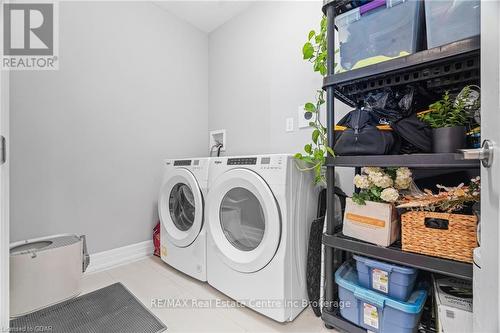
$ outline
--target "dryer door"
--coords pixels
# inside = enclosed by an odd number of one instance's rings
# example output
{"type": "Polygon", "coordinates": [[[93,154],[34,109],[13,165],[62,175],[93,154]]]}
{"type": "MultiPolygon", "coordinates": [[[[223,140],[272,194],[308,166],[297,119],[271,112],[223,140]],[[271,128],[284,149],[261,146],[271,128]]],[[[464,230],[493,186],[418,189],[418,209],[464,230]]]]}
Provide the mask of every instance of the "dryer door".
{"type": "Polygon", "coordinates": [[[279,246],[281,234],[281,218],[278,204],[271,190],[265,181],[256,173],[247,169],[232,169],[219,177],[211,186],[207,202],[207,215],[212,237],[220,253],[221,258],[229,267],[240,272],[255,272],[263,268],[272,260],[279,246]]]}
{"type": "Polygon", "coordinates": [[[202,229],[204,208],[203,197],[198,182],[192,173],[186,169],[179,168],[173,170],[169,177],[163,185],[160,191],[158,206],[160,219],[167,233],[166,237],[170,242],[179,247],[185,247],[190,245],[196,238],[202,229]]]}

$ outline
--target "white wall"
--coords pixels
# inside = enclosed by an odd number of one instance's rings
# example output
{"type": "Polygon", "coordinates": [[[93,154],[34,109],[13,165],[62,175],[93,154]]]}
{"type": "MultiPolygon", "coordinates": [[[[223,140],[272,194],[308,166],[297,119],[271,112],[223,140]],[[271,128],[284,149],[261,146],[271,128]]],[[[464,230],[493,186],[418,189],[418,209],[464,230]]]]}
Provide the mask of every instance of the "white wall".
{"type": "MultiPolygon", "coordinates": [[[[288,152],[292,153],[299,152],[310,139],[311,129],[297,129],[298,107],[309,101],[313,101],[316,90],[321,88],[322,80],[319,74],[313,72],[311,64],[303,61],[301,50],[309,31],[313,29],[317,30],[322,16],[322,1],[294,2],[296,1],[276,2],[257,2],[244,12],[217,29],[209,35],[209,130],[225,128],[227,132],[227,155],[288,152]],[[295,132],[285,132],[285,121],[289,116],[294,118],[295,132]]],[[[352,169],[338,169],[340,185],[347,191],[352,191],[352,169]]],[[[350,110],[347,106],[338,102],[335,106],[338,118],[350,110]]]]}
{"type": "Polygon", "coordinates": [[[67,232],[86,233],[90,252],[97,252],[151,239],[151,232],[157,218],[156,203],[161,177],[161,160],[166,157],[206,155],[208,143],[207,126],[208,41],[206,35],[151,3],[141,2],[93,2],[85,3],[65,2],[60,4],[60,71],[12,72],[10,85],[11,121],[11,241],[67,232]]]}

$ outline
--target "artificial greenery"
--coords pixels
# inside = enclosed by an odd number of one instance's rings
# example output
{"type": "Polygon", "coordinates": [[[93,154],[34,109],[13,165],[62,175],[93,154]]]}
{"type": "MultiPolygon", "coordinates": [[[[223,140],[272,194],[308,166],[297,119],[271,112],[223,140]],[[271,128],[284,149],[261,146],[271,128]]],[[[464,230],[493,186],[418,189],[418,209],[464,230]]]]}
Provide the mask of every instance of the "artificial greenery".
{"type": "Polygon", "coordinates": [[[359,205],[366,205],[366,201],[377,202],[384,202],[381,198],[381,194],[383,190],[381,187],[373,186],[372,187],[368,189],[362,190],[358,193],[353,193],[352,197],[352,201],[359,205]]]}
{"type": "Polygon", "coordinates": [[[461,126],[465,126],[470,122],[468,110],[467,112],[467,99],[470,91],[468,87],[465,87],[461,98],[453,99],[450,95],[448,91],[446,91],[441,100],[437,101],[429,106],[429,110],[418,115],[420,119],[428,124],[433,128],[439,128],[461,126]]]}
{"type": "MultiPolygon", "coordinates": [[[[320,113],[321,107],[325,102],[323,89],[317,90],[316,101],[306,103],[304,107],[304,112],[312,114],[312,120],[309,124],[313,129],[311,141],[304,146],[304,153],[297,153],[295,156],[296,159],[307,163],[308,167],[301,169],[302,171],[314,170],[315,176],[315,183],[325,183],[325,178],[322,171],[322,168],[326,161],[327,152],[334,156],[333,150],[328,146],[327,130],[320,120],[320,113]]],[[[303,59],[313,64],[313,68],[314,72],[318,72],[323,78],[327,73],[327,43],[326,39],[327,35],[327,21],[325,16],[322,17],[319,31],[311,30],[308,35],[307,41],[303,46],[302,51],[303,55],[303,59]]]]}

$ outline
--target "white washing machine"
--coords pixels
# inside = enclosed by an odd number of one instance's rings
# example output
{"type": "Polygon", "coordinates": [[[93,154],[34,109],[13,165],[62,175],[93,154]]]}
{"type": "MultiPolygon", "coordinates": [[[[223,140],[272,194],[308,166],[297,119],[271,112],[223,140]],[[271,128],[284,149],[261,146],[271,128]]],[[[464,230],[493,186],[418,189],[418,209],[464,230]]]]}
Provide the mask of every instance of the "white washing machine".
{"type": "Polygon", "coordinates": [[[204,200],[207,194],[209,158],[195,158],[197,159],[164,160],[164,175],[158,202],[159,217],[161,222],[160,237],[161,246],[160,251],[162,260],[176,269],[201,281],[206,281],[206,227],[204,221],[204,200]]]}
{"type": "Polygon", "coordinates": [[[306,286],[306,261],[308,240],[310,225],[316,214],[318,195],[318,191],[313,184],[312,174],[299,171],[292,155],[264,155],[260,156],[213,158],[210,163],[209,193],[207,199],[206,213],[209,233],[207,247],[207,277],[209,284],[228,296],[262,314],[280,322],[291,321],[308,305],[306,286]]]}

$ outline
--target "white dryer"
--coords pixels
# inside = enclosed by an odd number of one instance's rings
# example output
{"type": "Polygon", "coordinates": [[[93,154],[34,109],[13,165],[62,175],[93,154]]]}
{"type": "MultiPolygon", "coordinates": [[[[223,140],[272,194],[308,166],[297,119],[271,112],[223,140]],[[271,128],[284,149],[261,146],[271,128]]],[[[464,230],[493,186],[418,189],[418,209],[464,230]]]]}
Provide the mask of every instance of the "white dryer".
{"type": "Polygon", "coordinates": [[[317,205],[318,189],[314,187],[312,174],[298,171],[294,158],[290,155],[265,155],[259,156],[213,158],[210,163],[209,193],[207,199],[206,213],[209,232],[207,247],[207,277],[209,284],[230,297],[262,314],[280,322],[291,321],[308,305],[306,286],[306,263],[308,239],[310,225],[315,216],[317,205]]]}
{"type": "Polygon", "coordinates": [[[161,224],[160,237],[161,248],[160,249],[161,259],[176,269],[201,281],[206,281],[206,227],[204,221],[204,200],[207,194],[209,158],[195,158],[197,159],[164,160],[164,176],[159,195],[158,207],[161,224]]]}

